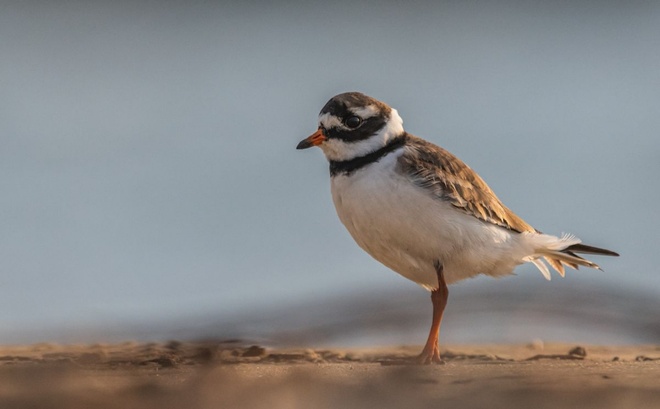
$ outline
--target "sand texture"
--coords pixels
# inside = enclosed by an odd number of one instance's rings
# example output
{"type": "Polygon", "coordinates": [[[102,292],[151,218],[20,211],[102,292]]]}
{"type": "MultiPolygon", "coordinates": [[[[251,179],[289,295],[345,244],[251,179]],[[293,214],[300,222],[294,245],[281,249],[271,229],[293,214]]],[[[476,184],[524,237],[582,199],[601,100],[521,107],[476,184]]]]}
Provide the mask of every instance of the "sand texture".
{"type": "Polygon", "coordinates": [[[531,345],[456,345],[443,348],[444,365],[422,366],[410,364],[419,347],[406,347],[344,350],[274,349],[243,345],[239,342],[195,342],[143,343],[127,342],[113,345],[64,345],[44,344],[0,347],[0,408],[244,408],[427,408],[431,407],[548,408],[660,408],[660,346],[609,347],[535,343],[531,345]]]}

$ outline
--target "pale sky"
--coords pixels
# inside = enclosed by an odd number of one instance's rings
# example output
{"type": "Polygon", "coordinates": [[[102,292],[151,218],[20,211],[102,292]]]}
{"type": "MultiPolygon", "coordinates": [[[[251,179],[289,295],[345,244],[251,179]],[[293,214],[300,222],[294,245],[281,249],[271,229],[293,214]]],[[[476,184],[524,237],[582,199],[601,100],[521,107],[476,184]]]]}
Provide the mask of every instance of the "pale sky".
{"type": "MultiPolygon", "coordinates": [[[[592,271],[571,272],[565,280],[596,280],[612,286],[660,294],[656,256],[660,227],[660,52],[660,5],[656,2],[578,2],[553,5],[542,2],[442,2],[288,3],[277,6],[251,2],[3,2],[0,6],[0,160],[0,336],[45,326],[178,318],[204,313],[231,314],[247,306],[270,305],[376,288],[409,288],[413,285],[371,259],[354,244],[336,217],[330,196],[327,164],[319,150],[295,151],[296,144],[315,130],[318,111],[332,95],[346,91],[361,91],[388,103],[400,111],[406,130],[449,149],[478,171],[506,204],[535,227],[552,234],[574,233],[587,243],[620,251],[622,258],[597,258],[607,273],[592,271]]],[[[530,285],[546,284],[534,267],[520,267],[517,273],[530,285]]],[[[481,278],[460,286],[498,285],[490,278],[481,278]]]]}

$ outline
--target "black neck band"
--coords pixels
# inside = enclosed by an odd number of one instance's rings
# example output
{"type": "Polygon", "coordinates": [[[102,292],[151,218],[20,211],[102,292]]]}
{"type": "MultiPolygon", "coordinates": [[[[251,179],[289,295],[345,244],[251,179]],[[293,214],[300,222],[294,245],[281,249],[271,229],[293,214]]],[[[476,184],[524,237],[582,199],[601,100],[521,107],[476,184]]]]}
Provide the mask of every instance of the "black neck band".
{"type": "Polygon", "coordinates": [[[330,161],[330,172],[331,176],[342,174],[348,175],[357,170],[367,165],[378,161],[383,157],[404,145],[407,139],[407,135],[405,133],[388,142],[385,146],[375,151],[364,156],[345,161],[330,161]]]}

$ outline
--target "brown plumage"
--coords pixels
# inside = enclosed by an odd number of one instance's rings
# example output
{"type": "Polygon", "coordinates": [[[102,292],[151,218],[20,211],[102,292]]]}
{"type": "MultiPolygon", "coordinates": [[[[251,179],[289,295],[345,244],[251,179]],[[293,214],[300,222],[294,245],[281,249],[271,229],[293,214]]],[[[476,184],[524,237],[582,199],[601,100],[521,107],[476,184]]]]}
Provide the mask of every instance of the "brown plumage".
{"type": "MultiPolygon", "coordinates": [[[[398,160],[399,170],[410,177],[412,182],[428,191],[439,199],[445,200],[464,212],[486,222],[520,233],[541,233],[505,206],[480,176],[458,158],[446,150],[413,135],[406,134],[408,155],[401,155],[398,160]]],[[[562,251],[549,251],[544,253],[544,258],[560,275],[564,277],[564,265],[576,269],[581,265],[601,269],[598,265],[575,254],[583,253],[615,256],[619,255],[612,251],[582,244],[575,244],[562,251]]]]}

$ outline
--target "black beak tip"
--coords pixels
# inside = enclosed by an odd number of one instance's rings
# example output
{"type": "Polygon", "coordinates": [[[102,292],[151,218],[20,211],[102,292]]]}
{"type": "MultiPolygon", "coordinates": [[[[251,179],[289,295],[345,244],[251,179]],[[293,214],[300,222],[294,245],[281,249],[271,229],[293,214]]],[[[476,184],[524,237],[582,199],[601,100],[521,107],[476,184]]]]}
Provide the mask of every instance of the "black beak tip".
{"type": "Polygon", "coordinates": [[[297,145],[296,149],[299,150],[306,149],[312,147],[312,146],[307,140],[303,140],[297,145]]]}

